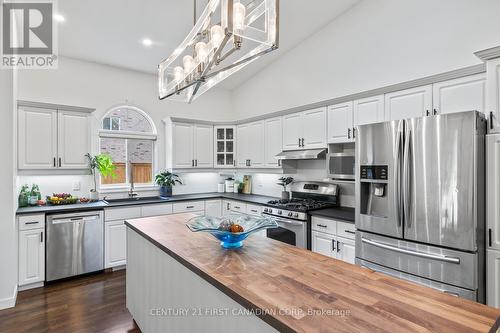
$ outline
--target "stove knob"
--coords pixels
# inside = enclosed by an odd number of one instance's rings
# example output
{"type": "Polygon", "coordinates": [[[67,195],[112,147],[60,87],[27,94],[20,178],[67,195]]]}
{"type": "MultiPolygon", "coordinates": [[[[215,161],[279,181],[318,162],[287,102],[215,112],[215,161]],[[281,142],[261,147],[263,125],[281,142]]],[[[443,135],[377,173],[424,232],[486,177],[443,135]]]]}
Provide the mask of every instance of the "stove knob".
{"type": "Polygon", "coordinates": [[[298,212],[297,214],[296,212],[294,215],[295,218],[298,218],[299,216],[298,212]]]}
{"type": "Polygon", "coordinates": [[[268,212],[268,208],[264,208],[264,212],[268,212]]]}
{"type": "Polygon", "coordinates": [[[293,213],[291,212],[289,212],[288,215],[290,217],[292,217],[293,213]]]}
{"type": "Polygon", "coordinates": [[[273,213],[273,211],[270,207],[269,212],[269,213],[273,213]]]}
{"type": "Polygon", "coordinates": [[[280,211],[279,209],[278,214],[281,215],[282,213],[281,209],[280,211]]]}

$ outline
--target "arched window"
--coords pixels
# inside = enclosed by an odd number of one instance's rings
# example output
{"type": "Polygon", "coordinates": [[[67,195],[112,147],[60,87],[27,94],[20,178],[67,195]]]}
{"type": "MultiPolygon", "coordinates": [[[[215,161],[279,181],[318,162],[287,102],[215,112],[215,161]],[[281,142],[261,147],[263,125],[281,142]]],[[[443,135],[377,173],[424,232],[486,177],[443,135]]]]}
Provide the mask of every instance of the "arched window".
{"type": "Polygon", "coordinates": [[[106,113],[102,120],[101,127],[99,134],[99,147],[100,153],[109,154],[117,168],[115,178],[109,177],[101,177],[101,187],[116,187],[135,184],[152,184],[153,180],[154,166],[155,159],[154,148],[157,137],[156,129],[152,120],[146,113],[138,108],[131,106],[121,106],[113,108],[106,113]]]}

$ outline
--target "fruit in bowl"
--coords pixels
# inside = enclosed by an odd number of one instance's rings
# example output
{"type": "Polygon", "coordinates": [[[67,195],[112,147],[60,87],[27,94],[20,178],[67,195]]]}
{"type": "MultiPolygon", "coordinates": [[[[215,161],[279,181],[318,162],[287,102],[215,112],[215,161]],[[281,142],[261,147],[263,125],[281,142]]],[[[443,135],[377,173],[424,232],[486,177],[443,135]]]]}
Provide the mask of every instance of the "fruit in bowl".
{"type": "Polygon", "coordinates": [[[232,214],[223,217],[197,216],[188,221],[187,226],[192,232],[207,232],[211,234],[216,238],[221,241],[221,247],[228,249],[238,248],[243,245],[243,241],[252,233],[269,228],[277,228],[278,224],[273,217],[257,217],[240,214],[232,214]]]}

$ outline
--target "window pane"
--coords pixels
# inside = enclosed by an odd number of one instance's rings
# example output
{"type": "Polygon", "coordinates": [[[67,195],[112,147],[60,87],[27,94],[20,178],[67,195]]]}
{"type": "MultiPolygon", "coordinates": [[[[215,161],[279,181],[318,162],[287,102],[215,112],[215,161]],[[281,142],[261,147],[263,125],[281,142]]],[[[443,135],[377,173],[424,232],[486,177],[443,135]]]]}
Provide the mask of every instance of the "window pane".
{"type": "Polygon", "coordinates": [[[111,118],[112,122],[111,126],[113,130],[127,131],[138,132],[152,132],[152,127],[150,123],[146,117],[140,113],[134,110],[124,107],[114,110],[109,113],[108,117],[111,118]]]}
{"type": "Polygon", "coordinates": [[[103,129],[108,130],[112,129],[111,128],[111,121],[109,117],[107,117],[103,119],[103,129]]]}
{"type": "Polygon", "coordinates": [[[153,141],[149,140],[144,140],[128,139],[127,142],[128,159],[131,164],[133,181],[135,183],[152,183],[153,163],[153,141]]]}
{"type": "Polygon", "coordinates": [[[116,172],[116,178],[108,177],[101,177],[101,184],[121,184],[126,183],[126,139],[102,138],[100,140],[101,153],[110,155],[112,157],[113,163],[116,167],[115,174],[116,172]]]}

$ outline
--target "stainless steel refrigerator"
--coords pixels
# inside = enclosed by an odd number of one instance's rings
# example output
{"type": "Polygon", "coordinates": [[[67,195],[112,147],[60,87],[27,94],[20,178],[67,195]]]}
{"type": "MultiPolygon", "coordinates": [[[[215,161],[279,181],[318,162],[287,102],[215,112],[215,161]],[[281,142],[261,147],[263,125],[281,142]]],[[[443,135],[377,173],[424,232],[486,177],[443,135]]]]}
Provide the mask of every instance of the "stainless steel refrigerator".
{"type": "Polygon", "coordinates": [[[432,116],[359,126],[356,144],[356,226],[358,230],[356,238],[356,260],[357,264],[401,278],[429,286],[447,293],[484,303],[485,297],[485,182],[485,165],[484,146],[486,122],[483,116],[476,111],[432,116]]]}

